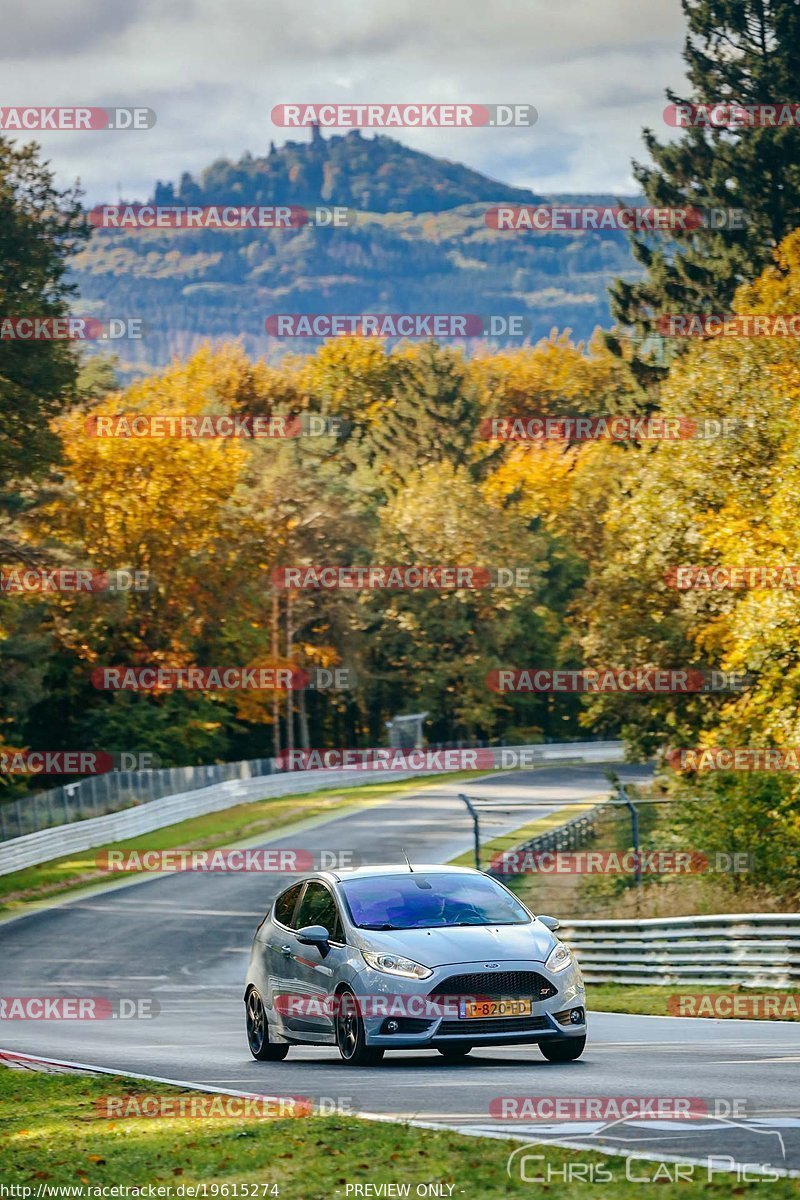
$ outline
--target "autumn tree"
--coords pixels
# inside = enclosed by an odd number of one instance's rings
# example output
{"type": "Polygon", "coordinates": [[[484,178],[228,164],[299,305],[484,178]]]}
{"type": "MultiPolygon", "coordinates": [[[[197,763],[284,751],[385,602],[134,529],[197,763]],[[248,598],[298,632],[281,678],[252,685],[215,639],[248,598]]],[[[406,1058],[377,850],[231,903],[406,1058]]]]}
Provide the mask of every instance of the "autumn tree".
{"type": "MultiPolygon", "coordinates": [[[[634,174],[649,204],[660,208],[738,211],[742,220],[696,224],[650,235],[631,234],[632,253],[644,269],[644,278],[635,281],[617,280],[611,290],[612,316],[634,336],[636,351],[632,366],[644,384],[661,379],[674,347],[664,357],[657,334],[657,318],[663,313],[728,313],[737,288],[757,275],[768,264],[779,241],[800,223],[800,129],[792,119],[778,126],[768,123],[713,123],[709,120],[690,125],[677,140],[660,141],[652,130],[644,129],[644,142],[652,163],[634,163],[634,174]]],[[[688,27],[684,51],[689,87],[686,96],[668,90],[669,105],[778,105],[793,98],[800,69],[800,7],[792,0],[681,0],[688,27]]],[[[610,335],[609,344],[621,351],[619,340],[610,335]]]]}

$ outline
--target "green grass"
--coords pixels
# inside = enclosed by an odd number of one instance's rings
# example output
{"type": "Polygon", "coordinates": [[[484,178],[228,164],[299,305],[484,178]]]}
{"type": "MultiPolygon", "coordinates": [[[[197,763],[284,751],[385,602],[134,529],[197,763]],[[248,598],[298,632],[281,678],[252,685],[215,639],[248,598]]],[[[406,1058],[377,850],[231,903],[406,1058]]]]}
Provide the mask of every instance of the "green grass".
{"type": "MultiPolygon", "coordinates": [[[[703,985],[673,985],[667,986],[649,985],[601,984],[587,984],[587,1008],[598,1011],[663,1016],[667,1015],[680,1016],[679,1012],[671,1010],[668,1006],[670,997],[689,994],[716,995],[733,995],[743,997],[764,996],[781,999],[792,996],[795,1002],[780,1016],[780,1020],[799,1020],[800,1016],[790,1010],[795,1007],[800,1011],[800,994],[790,990],[751,988],[736,985],[715,987],[703,985]]],[[[714,1013],[715,1019],[726,1019],[724,1015],[714,1013]]],[[[749,1019],[774,1019],[770,1017],[755,1016],[749,1019]]]]}
{"type": "MultiPolygon", "coordinates": [[[[346,1116],[306,1117],[295,1119],[129,1118],[102,1119],[95,1106],[107,1095],[134,1102],[144,1096],[197,1097],[197,1093],[122,1078],[40,1074],[0,1069],[0,1184],[32,1187],[76,1187],[75,1196],[92,1197],[89,1187],[123,1185],[166,1186],[166,1196],[179,1197],[178,1187],[205,1183],[208,1196],[234,1195],[233,1185],[246,1186],[249,1197],[277,1195],[284,1200],[347,1200],[347,1185],[410,1184],[413,1197],[418,1183],[453,1184],[452,1197],[479,1200],[509,1196],[533,1197],[544,1191],[553,1200],[571,1200],[578,1193],[596,1200],[617,1200],[640,1195],[640,1184],[625,1182],[625,1160],[587,1152],[540,1147],[546,1161],[531,1164],[536,1173],[561,1171],[548,1185],[535,1185],[507,1176],[506,1162],[517,1141],[469,1138],[449,1131],[429,1131],[397,1123],[369,1122],[346,1116]],[[567,1162],[613,1173],[613,1182],[576,1184],[562,1178],[567,1162]]],[[[717,1200],[763,1188],[759,1183],[734,1183],[734,1177],[718,1174],[708,1183],[704,1169],[696,1167],[694,1182],[660,1183],[658,1197],[717,1200]]],[[[780,1180],[769,1185],[770,1200],[781,1200],[797,1194],[797,1181],[780,1180]]],[[[637,1162],[631,1174],[652,1176],[660,1169],[656,1163],[637,1162]]]]}
{"type": "Polygon", "coordinates": [[[394,796],[406,795],[429,785],[432,779],[451,782],[480,776],[486,772],[459,772],[418,777],[409,781],[372,783],[253,801],[193,818],[126,840],[75,853],[26,869],[0,876],[0,913],[17,911],[31,904],[102,883],[132,877],[136,872],[111,874],[95,866],[96,855],[106,850],[160,850],[177,848],[208,849],[234,845],[272,833],[277,833],[293,823],[339,814],[348,809],[386,802],[394,796]]]}

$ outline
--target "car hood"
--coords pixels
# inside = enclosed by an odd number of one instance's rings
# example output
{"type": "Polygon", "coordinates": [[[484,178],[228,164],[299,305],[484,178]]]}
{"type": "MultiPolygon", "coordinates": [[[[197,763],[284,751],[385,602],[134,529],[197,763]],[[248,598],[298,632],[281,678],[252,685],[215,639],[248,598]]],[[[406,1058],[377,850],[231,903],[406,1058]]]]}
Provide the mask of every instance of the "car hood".
{"type": "Polygon", "coordinates": [[[429,968],[464,963],[529,959],[543,963],[557,942],[551,931],[537,921],[524,925],[462,926],[390,931],[356,930],[363,949],[403,955],[429,968]]]}

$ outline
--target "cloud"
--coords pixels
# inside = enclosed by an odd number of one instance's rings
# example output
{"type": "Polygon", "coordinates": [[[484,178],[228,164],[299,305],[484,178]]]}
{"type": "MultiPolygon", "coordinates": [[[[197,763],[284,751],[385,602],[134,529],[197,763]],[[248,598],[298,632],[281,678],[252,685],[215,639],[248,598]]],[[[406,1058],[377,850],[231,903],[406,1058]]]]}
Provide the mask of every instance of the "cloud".
{"type": "Polygon", "coordinates": [[[630,159],[641,154],[641,126],[660,126],[666,85],[680,87],[684,77],[680,53],[684,32],[679,3],[642,4],[640,0],[493,0],[492,5],[462,0],[403,0],[388,7],[373,0],[304,0],[292,6],[283,0],[111,0],[75,0],[69,5],[41,0],[35,6],[18,7],[4,19],[3,50],[4,104],[144,105],[158,111],[156,128],[139,132],[52,133],[40,139],[63,183],[80,175],[90,201],[115,198],[118,182],[126,198],[148,195],[155,178],[177,178],[184,169],[195,173],[215,158],[264,152],[269,142],[306,136],[271,127],[269,114],[274,104],[290,101],[439,101],[533,103],[541,114],[534,129],[400,131],[399,139],[420,150],[465,163],[495,177],[543,191],[631,190],[630,159]]]}

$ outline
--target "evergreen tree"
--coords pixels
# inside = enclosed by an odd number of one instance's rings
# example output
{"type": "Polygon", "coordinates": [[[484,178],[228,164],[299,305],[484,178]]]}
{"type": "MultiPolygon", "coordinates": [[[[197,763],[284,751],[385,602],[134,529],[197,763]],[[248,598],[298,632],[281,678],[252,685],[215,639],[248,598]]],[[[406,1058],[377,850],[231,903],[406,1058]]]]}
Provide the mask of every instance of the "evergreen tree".
{"type": "MultiPolygon", "coordinates": [[[[634,163],[634,173],[650,205],[711,210],[741,210],[742,222],[631,236],[633,254],[646,271],[644,279],[634,282],[617,279],[611,290],[612,314],[620,324],[633,331],[634,368],[641,383],[653,383],[661,377],[670,359],[681,349],[680,343],[661,343],[656,336],[658,316],[667,313],[728,313],[737,285],[754,279],[772,259],[772,252],[783,237],[800,223],[800,127],[789,125],[692,126],[676,141],[661,143],[650,129],[644,130],[644,141],[654,165],[634,163]]],[[[692,93],[686,98],[667,91],[670,104],[782,105],[795,100],[800,72],[800,6],[793,0],[681,0],[689,30],[683,52],[692,93]]],[[[609,334],[608,346],[622,354],[618,339],[609,334]]]]}
{"type": "Polygon", "coordinates": [[[477,389],[469,378],[463,358],[455,351],[430,342],[421,346],[404,361],[380,417],[370,429],[363,447],[367,460],[375,465],[390,491],[401,485],[412,471],[429,463],[448,464],[454,467],[470,466],[475,460],[474,449],[480,412],[477,389]]]}
{"type": "MultiPolygon", "coordinates": [[[[0,138],[0,319],[65,317],[69,310],[68,302],[76,287],[65,279],[70,259],[88,233],[76,190],[57,191],[50,170],[39,161],[36,144],[20,147],[0,138]]],[[[64,340],[27,340],[0,338],[0,516],[17,508],[21,480],[43,477],[59,455],[58,441],[49,424],[73,399],[80,364],[72,342],[64,340]]]]}
{"type": "MultiPolygon", "coordinates": [[[[0,137],[0,324],[8,322],[8,332],[0,336],[0,567],[38,564],[47,559],[20,534],[20,518],[42,500],[44,486],[60,456],[61,444],[50,423],[79,396],[79,361],[73,341],[28,339],[10,337],[15,319],[57,319],[67,315],[74,287],[65,279],[70,258],[89,232],[76,190],[58,191],[35,143],[20,147],[0,137]]],[[[12,606],[4,600],[0,628],[0,745],[13,738],[17,721],[37,698],[50,640],[32,606],[12,606]]]]}

